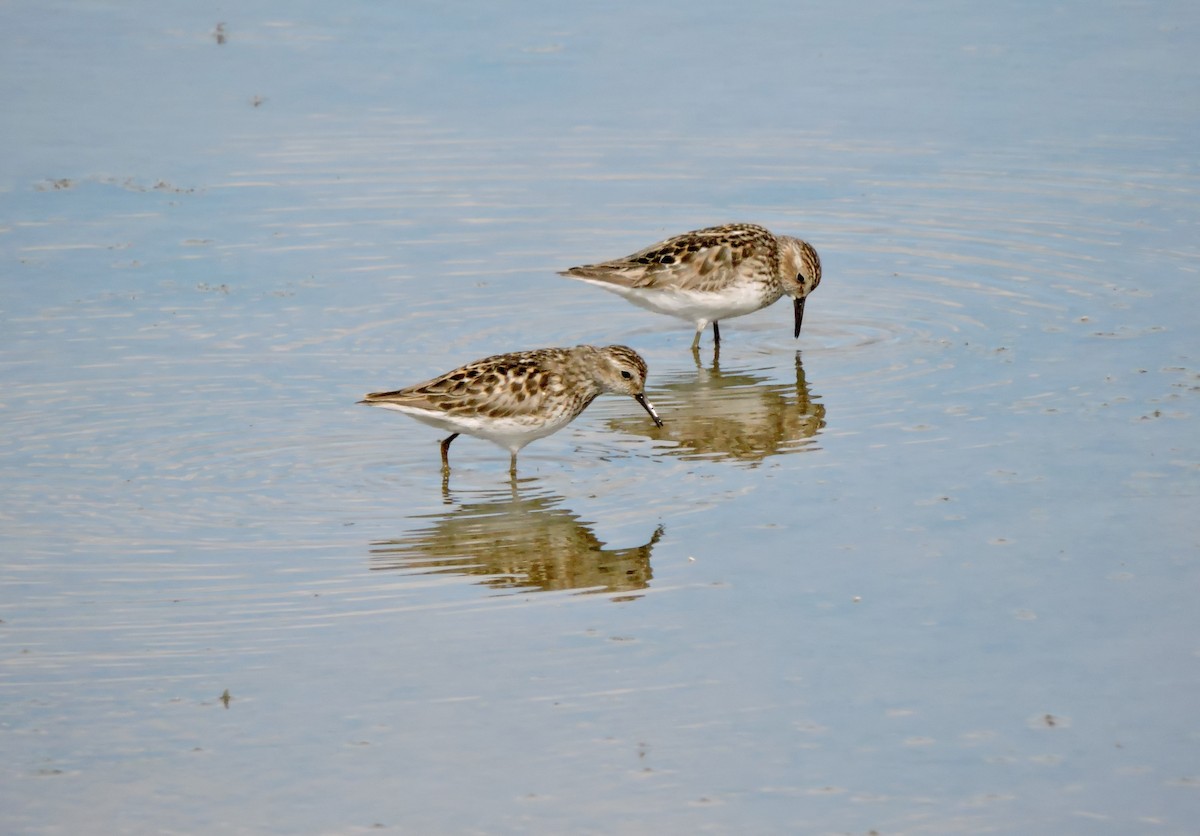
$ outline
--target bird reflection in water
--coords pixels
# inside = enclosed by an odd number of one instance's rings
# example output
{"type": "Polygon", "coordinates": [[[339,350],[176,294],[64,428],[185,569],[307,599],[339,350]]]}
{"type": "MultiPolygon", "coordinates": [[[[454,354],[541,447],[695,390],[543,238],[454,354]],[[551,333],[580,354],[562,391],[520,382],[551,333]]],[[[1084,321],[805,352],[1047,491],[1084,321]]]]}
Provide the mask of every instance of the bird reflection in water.
{"type": "Polygon", "coordinates": [[[716,353],[710,368],[704,368],[696,355],[696,372],[686,372],[662,378],[653,395],[663,415],[671,415],[663,428],[647,427],[627,418],[611,419],[607,425],[614,430],[675,443],[675,447],[665,451],[665,455],[712,460],[731,460],[756,466],[769,456],[803,451],[815,447],[814,437],[826,426],[825,406],[811,396],[799,351],[795,357],[795,382],[779,383],[752,369],[722,371],[716,353]]]}
{"type": "Polygon", "coordinates": [[[614,600],[630,600],[649,585],[652,576],[650,554],[665,531],[660,524],[644,545],[621,549],[610,549],[594,535],[591,525],[566,508],[559,507],[564,497],[548,492],[536,493],[528,487],[532,479],[512,483],[510,490],[473,492],[470,501],[460,500],[453,491],[446,494],[450,509],[418,518],[429,523],[396,539],[371,543],[371,570],[400,570],[413,574],[479,576],[479,583],[491,588],[526,592],[564,590],[614,595],[614,600]]]}

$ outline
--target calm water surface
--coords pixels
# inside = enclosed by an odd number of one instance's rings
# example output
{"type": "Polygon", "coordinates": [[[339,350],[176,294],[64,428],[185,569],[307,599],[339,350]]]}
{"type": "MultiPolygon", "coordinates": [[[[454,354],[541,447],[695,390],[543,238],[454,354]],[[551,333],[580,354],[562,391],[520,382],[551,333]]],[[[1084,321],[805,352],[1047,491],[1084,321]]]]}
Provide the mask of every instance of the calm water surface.
{"type": "Polygon", "coordinates": [[[1021,4],[1002,12],[934,2],[852,13],[775,4],[578,8],[259,3],[250,9],[16,2],[0,8],[4,158],[0,165],[0,827],[4,832],[467,833],[1193,833],[1200,818],[1200,643],[1196,328],[1200,189],[1193,145],[1200,123],[1200,14],[1189,5],[1021,4]],[[581,343],[629,343],[647,358],[660,430],[627,398],[602,397],[571,427],[524,450],[515,482],[504,450],[464,436],[443,482],[434,430],[353,402],[501,350],[581,343]],[[627,253],[669,234],[725,220],[750,220],[813,242],[825,266],[798,342],[785,304],[724,324],[721,350],[688,351],[693,329],[555,275],[562,267],[627,253]]]}

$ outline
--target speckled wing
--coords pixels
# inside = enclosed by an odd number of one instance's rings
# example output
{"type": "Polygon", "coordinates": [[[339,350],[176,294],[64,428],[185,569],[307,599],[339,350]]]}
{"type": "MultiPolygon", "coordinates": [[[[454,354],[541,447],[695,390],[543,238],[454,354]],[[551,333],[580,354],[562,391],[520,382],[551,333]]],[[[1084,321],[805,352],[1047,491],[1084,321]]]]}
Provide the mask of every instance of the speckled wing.
{"type": "Polygon", "coordinates": [[[778,262],[778,251],[775,236],[764,228],[749,224],[735,224],[701,229],[667,239],[631,255],[607,262],[570,268],[563,275],[637,288],[671,288],[704,292],[719,290],[734,282],[758,275],[774,275],[778,262]]]}
{"type": "Polygon", "coordinates": [[[452,415],[479,416],[491,418],[519,418],[525,416],[545,416],[539,407],[547,394],[562,392],[564,384],[559,375],[545,368],[540,362],[550,350],[499,355],[474,362],[428,381],[396,391],[367,394],[366,403],[386,402],[399,406],[430,410],[452,415]]]}

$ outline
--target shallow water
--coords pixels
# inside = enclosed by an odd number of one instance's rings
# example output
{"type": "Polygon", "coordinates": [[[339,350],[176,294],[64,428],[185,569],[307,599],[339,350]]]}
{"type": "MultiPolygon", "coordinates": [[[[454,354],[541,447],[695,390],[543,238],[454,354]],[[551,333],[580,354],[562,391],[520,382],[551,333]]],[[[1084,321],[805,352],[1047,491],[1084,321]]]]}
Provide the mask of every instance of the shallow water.
{"type": "Polygon", "coordinates": [[[933,3],[845,18],[828,9],[677,7],[395,7],[261,4],[238,20],[227,9],[15,3],[0,8],[6,153],[0,167],[3,302],[0,306],[1,823],[5,832],[575,832],[1188,833],[1200,815],[1200,736],[1193,729],[1200,675],[1196,312],[1200,183],[1195,168],[1197,11],[1027,4],[1019,14],[933,3]],[[525,448],[513,482],[504,449],[462,437],[444,483],[433,429],[353,403],[365,392],[408,384],[496,351],[579,343],[629,343],[646,357],[661,430],[628,398],[602,397],[568,429],[525,448]],[[813,242],[825,268],[797,342],[786,303],[722,324],[722,348],[689,352],[693,329],[554,274],[564,267],[632,251],[670,233],[726,220],[750,220],[813,242]],[[765,41],[716,59],[697,43],[765,41]]]}

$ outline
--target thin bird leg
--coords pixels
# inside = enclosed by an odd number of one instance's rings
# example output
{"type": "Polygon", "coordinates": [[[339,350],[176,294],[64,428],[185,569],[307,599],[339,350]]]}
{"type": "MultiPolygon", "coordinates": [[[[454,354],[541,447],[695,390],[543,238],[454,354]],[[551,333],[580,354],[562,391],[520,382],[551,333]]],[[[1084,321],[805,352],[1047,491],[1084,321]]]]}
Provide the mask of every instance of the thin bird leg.
{"type": "Polygon", "coordinates": [[[714,338],[714,344],[719,345],[720,341],[719,323],[716,321],[713,322],[714,338]]]}
{"type": "Polygon", "coordinates": [[[694,352],[698,349],[700,342],[703,329],[707,323],[703,323],[697,328],[691,347],[694,352]]]}
{"type": "Polygon", "coordinates": [[[447,438],[440,442],[440,446],[443,469],[443,473],[449,473],[450,469],[448,461],[448,450],[452,441],[459,436],[459,433],[453,433],[447,438]]]}
{"type": "Polygon", "coordinates": [[[510,476],[515,478],[517,471],[517,454],[513,452],[510,459],[510,476]]]}

